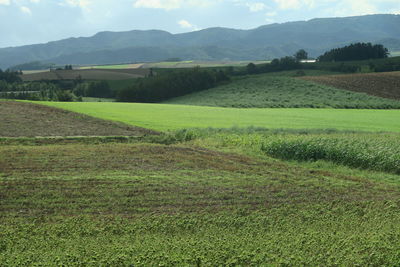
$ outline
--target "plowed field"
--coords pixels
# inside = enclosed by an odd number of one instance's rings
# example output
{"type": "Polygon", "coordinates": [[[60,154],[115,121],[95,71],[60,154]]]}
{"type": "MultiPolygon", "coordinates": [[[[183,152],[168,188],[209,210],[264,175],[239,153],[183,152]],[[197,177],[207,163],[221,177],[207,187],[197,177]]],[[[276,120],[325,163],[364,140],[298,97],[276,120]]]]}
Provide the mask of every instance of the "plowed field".
{"type": "Polygon", "coordinates": [[[363,92],[368,94],[385,98],[400,100],[400,72],[387,72],[385,73],[374,73],[362,74],[340,75],[314,76],[302,77],[302,79],[311,81],[338,88],[356,92],[363,92]]]}

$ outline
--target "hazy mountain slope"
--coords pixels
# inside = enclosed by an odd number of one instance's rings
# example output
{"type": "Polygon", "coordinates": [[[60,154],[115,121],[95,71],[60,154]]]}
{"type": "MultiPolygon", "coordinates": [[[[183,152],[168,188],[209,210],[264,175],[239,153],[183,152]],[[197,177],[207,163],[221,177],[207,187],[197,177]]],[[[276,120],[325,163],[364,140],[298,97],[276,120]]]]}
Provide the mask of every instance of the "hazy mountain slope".
{"type": "Polygon", "coordinates": [[[179,57],[183,59],[212,60],[229,59],[233,60],[273,58],[294,53],[297,49],[304,48],[308,50],[311,56],[316,56],[331,48],[357,41],[383,43],[393,50],[400,50],[400,15],[371,15],[356,17],[319,19],[313,20],[266,25],[252,30],[239,30],[223,28],[211,28],[199,31],[181,34],[171,34],[167,32],[155,30],[145,31],[113,32],[102,32],[90,37],[73,38],[42,44],[0,49],[0,67],[3,68],[31,61],[49,61],[59,64],[90,64],[161,60],[171,57],[179,57]]]}

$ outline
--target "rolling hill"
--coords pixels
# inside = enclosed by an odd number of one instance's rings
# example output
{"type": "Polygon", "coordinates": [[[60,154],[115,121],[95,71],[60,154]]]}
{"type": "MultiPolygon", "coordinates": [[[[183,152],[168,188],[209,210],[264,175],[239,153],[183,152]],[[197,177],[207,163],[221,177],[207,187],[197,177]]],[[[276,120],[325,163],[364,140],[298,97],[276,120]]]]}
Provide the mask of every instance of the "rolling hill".
{"type": "Polygon", "coordinates": [[[160,30],[117,32],[101,32],[91,37],[72,38],[47,43],[0,49],[0,67],[5,68],[33,61],[51,62],[57,64],[103,64],[125,62],[139,62],[160,61],[169,58],[176,57],[186,60],[246,60],[269,59],[292,54],[300,48],[306,48],[312,56],[317,56],[329,49],[354,42],[366,42],[381,43],[385,45],[392,51],[400,51],[400,15],[370,15],[355,17],[318,19],[278,24],[272,24],[249,30],[241,30],[222,28],[211,28],[183,34],[173,34],[160,30]]]}
{"type": "Polygon", "coordinates": [[[395,73],[389,73],[346,75],[309,76],[301,77],[303,80],[298,78],[281,76],[274,74],[265,74],[237,77],[230,83],[206,90],[186,95],[168,100],[164,103],[175,104],[205,106],[247,108],[329,108],[396,109],[400,108],[400,102],[390,99],[386,99],[381,97],[393,96],[391,98],[398,99],[396,93],[399,94],[398,81],[399,74],[395,73]],[[372,84],[368,87],[374,86],[374,89],[366,90],[368,84],[372,84]],[[332,80],[332,76],[337,83],[327,82],[332,80]],[[344,83],[347,87],[343,88],[344,83]]]}

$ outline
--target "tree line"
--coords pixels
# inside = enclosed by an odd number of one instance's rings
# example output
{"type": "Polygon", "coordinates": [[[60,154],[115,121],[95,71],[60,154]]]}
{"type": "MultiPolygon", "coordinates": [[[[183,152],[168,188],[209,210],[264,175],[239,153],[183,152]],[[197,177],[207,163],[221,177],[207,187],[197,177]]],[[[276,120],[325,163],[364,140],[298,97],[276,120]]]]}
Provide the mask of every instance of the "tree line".
{"type": "Polygon", "coordinates": [[[170,72],[147,78],[140,78],[131,86],[117,92],[117,101],[124,102],[135,102],[154,103],[163,101],[172,98],[212,88],[223,82],[229,81],[229,77],[221,70],[216,71],[208,70],[202,70],[197,67],[189,70],[182,70],[170,72]]]}
{"type": "Polygon", "coordinates": [[[0,81],[7,82],[5,83],[10,83],[21,82],[21,79],[19,75],[22,73],[18,71],[13,71],[9,70],[3,71],[1,68],[0,70],[0,81]]]}
{"type": "Polygon", "coordinates": [[[318,61],[323,62],[334,61],[332,62],[339,61],[353,61],[360,60],[377,59],[386,58],[390,55],[388,49],[383,46],[379,44],[373,45],[370,43],[356,43],[340,48],[333,49],[329,51],[318,57],[318,61]]]}

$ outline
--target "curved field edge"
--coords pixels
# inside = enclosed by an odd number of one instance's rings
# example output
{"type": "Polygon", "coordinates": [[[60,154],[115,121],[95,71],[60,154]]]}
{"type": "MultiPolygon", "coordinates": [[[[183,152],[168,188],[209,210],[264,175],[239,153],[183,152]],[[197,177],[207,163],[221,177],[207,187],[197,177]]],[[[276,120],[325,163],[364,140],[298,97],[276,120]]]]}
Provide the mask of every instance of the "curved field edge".
{"type": "Polygon", "coordinates": [[[301,79],[318,83],[323,85],[336,87],[341,89],[355,92],[366,93],[370,95],[381,97],[389,99],[400,100],[400,72],[385,72],[381,73],[369,73],[357,74],[335,75],[311,76],[299,77],[301,79]]]}
{"type": "Polygon", "coordinates": [[[83,114],[60,109],[28,102],[14,101],[0,101],[0,137],[30,137],[67,136],[141,136],[149,134],[157,134],[147,129],[132,126],[125,124],[96,118],[83,114]]]}
{"type": "MultiPolygon", "coordinates": [[[[191,105],[223,107],[250,108],[335,108],[376,109],[400,109],[400,102],[395,100],[391,100],[358,92],[340,89],[314,82],[295,78],[268,74],[237,77],[230,83],[207,90],[190,94],[165,101],[165,103],[191,105]]],[[[379,87],[379,83],[374,86],[379,87]]],[[[355,83],[354,87],[358,87],[355,83]]]]}
{"type": "Polygon", "coordinates": [[[211,107],[177,105],[128,103],[75,103],[53,102],[36,102],[41,104],[72,111],[103,119],[110,120],[159,131],[176,130],[187,128],[207,128],[211,127],[218,128],[243,127],[262,127],[272,129],[330,129],[379,132],[379,131],[400,132],[400,110],[369,110],[335,109],[250,109],[223,108],[211,107]]]}

